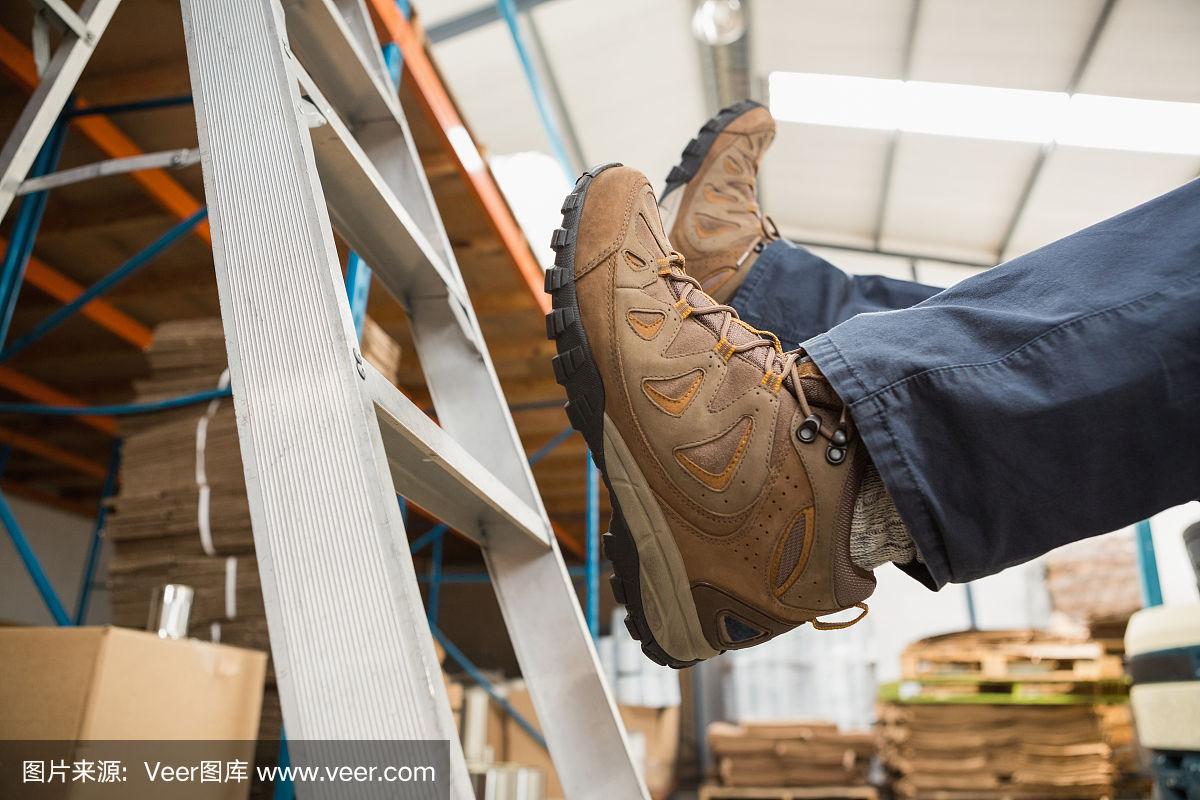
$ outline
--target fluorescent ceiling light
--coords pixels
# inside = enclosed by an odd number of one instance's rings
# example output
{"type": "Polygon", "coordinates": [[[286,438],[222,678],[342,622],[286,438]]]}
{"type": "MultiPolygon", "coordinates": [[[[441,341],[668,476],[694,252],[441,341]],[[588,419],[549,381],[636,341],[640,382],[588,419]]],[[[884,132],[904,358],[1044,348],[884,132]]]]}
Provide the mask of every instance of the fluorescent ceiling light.
{"type": "Polygon", "coordinates": [[[806,73],[774,72],[769,75],[770,108],[778,120],[821,125],[900,131],[962,137],[1038,143],[1052,142],[1085,147],[1200,155],[1200,104],[965,85],[806,73]]]}

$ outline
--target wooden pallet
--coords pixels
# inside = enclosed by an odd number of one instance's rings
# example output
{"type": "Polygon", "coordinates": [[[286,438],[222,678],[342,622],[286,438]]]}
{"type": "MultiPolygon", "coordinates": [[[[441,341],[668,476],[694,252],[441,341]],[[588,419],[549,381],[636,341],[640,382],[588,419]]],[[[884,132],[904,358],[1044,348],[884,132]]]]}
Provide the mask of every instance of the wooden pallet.
{"type": "Polygon", "coordinates": [[[1128,703],[1128,681],[1123,680],[1066,682],[1060,683],[984,681],[958,682],[945,680],[905,681],[881,684],[877,696],[880,701],[903,704],[1044,705],[1106,705],[1128,703]]]}
{"type": "Polygon", "coordinates": [[[698,800],[878,800],[878,790],[870,786],[835,787],[731,787],[712,784],[706,784],[700,788],[698,800]]]}
{"type": "Polygon", "coordinates": [[[1120,656],[1110,655],[1099,642],[1084,640],[1075,641],[1053,637],[1037,631],[971,631],[928,638],[910,645],[901,656],[902,677],[906,680],[1000,681],[1005,682],[1064,682],[1118,680],[1125,674],[1120,656]]]}

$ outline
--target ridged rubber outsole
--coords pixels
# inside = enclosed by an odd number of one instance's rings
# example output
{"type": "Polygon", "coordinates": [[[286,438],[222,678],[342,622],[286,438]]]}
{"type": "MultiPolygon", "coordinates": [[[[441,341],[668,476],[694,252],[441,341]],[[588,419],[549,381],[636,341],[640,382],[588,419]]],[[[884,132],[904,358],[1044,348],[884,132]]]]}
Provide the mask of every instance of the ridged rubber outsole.
{"type": "Polygon", "coordinates": [[[581,321],[574,283],[575,250],[578,237],[578,227],[587,192],[592,181],[606,169],[622,165],[611,163],[591,168],[581,176],[562,205],[563,223],[552,235],[551,247],[555,252],[555,266],[546,272],[545,289],[552,296],[553,309],[546,317],[547,335],[555,344],[558,355],[552,360],[556,381],[565,388],[568,398],[565,410],[572,427],[583,434],[608,489],[612,511],[610,530],[603,535],[604,553],[614,566],[609,581],[615,600],[626,608],[625,624],[631,636],[640,643],[644,654],[658,664],[678,669],[689,667],[698,662],[675,660],[657,643],[647,622],[641,598],[640,563],[636,546],[608,477],[604,459],[604,388],[581,321]]]}
{"type": "Polygon", "coordinates": [[[688,142],[681,154],[680,162],[672,167],[667,177],[665,187],[659,198],[660,203],[673,191],[690,181],[695,175],[716,139],[729,124],[742,115],[756,108],[761,108],[762,104],[752,100],[745,100],[725,108],[703,125],[697,136],[688,142]]]}

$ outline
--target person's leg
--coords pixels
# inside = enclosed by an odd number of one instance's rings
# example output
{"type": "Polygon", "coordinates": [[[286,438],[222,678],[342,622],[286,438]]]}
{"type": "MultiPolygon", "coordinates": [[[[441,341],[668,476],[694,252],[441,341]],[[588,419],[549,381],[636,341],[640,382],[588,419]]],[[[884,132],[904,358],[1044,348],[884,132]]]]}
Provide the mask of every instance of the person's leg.
{"type": "Polygon", "coordinates": [[[908,308],[942,291],[937,287],[875,275],[852,277],[804,247],[778,239],[765,248],[729,302],[743,320],[757,328],[770,331],[779,337],[785,349],[793,349],[801,342],[826,331],[858,314],[908,308]]]}
{"type": "Polygon", "coordinates": [[[857,316],[802,345],[850,408],[852,418],[925,563],[906,566],[909,572],[934,587],[989,575],[1072,541],[1113,530],[1200,495],[1200,292],[1200,180],[965,281],[912,308],[857,316]]]}

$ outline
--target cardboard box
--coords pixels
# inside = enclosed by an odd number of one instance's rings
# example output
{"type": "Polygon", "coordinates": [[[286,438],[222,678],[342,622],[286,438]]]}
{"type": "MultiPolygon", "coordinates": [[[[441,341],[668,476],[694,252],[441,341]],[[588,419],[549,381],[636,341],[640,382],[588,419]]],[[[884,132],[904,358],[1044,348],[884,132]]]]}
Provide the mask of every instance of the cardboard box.
{"type": "Polygon", "coordinates": [[[0,630],[0,739],[15,740],[195,739],[252,740],[257,732],[266,662],[264,653],[191,640],[165,640],[144,632],[109,627],[101,628],[13,628],[0,630]]]}
{"type": "Polygon", "coordinates": [[[203,797],[236,800],[249,796],[250,782],[198,783],[201,761],[226,766],[235,762],[253,766],[266,665],[265,653],[192,640],[166,640],[145,632],[111,628],[0,628],[0,768],[0,796],[17,797],[36,787],[36,797],[81,799],[140,796],[147,790],[163,798],[203,797]],[[128,783],[100,782],[99,775],[103,763],[117,763],[128,783]],[[51,776],[44,786],[27,787],[29,763],[39,764],[36,782],[51,776]],[[164,770],[196,771],[191,777],[163,783],[164,770]],[[151,787],[142,782],[145,765],[154,765],[157,782],[151,787]],[[53,764],[69,773],[61,784],[53,781],[53,764]],[[87,766],[88,781],[72,777],[82,764],[87,766]]]}

